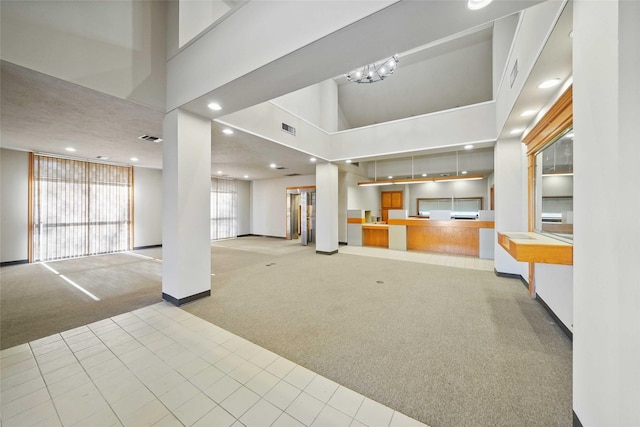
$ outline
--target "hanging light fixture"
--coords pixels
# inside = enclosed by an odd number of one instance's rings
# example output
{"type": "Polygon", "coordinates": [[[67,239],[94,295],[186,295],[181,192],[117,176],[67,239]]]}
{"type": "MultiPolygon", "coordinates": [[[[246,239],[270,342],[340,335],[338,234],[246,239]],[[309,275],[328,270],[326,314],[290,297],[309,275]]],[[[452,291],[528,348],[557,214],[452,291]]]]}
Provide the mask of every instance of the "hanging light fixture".
{"type": "Polygon", "coordinates": [[[383,80],[392,74],[395,70],[399,61],[398,55],[393,55],[392,57],[381,61],[363,66],[353,70],[345,75],[348,81],[358,83],[374,83],[383,80]]]}

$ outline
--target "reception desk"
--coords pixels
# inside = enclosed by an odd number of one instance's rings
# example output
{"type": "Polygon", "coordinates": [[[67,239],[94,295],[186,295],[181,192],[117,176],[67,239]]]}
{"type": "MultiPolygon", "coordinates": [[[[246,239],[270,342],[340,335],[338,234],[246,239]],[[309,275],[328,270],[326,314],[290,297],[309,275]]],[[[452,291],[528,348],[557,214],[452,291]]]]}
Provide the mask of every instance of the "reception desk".
{"type": "Polygon", "coordinates": [[[373,246],[387,248],[389,247],[388,225],[384,224],[371,224],[367,223],[362,225],[362,240],[363,246],[373,246]]]}
{"type": "Polygon", "coordinates": [[[414,218],[389,219],[388,226],[406,226],[406,249],[448,254],[474,256],[485,258],[492,258],[494,221],[466,220],[434,220],[414,218]],[[490,233],[481,233],[481,230],[490,230],[490,233]]]}

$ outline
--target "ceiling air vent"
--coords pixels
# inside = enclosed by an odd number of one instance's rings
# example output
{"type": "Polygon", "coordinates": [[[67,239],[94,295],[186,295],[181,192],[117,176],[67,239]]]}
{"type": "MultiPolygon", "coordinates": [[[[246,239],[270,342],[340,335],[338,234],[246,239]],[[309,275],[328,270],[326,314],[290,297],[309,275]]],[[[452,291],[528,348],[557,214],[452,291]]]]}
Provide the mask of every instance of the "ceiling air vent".
{"type": "Polygon", "coordinates": [[[276,169],[279,170],[283,170],[288,168],[281,166],[277,166],[276,169]]]}
{"type": "Polygon", "coordinates": [[[295,128],[283,122],[282,125],[282,130],[290,134],[295,136],[296,132],[295,128]]]}
{"type": "Polygon", "coordinates": [[[298,173],[292,173],[284,175],[288,177],[296,176],[300,176],[300,174],[298,173]]]}
{"type": "Polygon", "coordinates": [[[163,141],[161,138],[156,137],[148,135],[142,135],[138,137],[138,139],[152,142],[159,143],[163,141]]]}

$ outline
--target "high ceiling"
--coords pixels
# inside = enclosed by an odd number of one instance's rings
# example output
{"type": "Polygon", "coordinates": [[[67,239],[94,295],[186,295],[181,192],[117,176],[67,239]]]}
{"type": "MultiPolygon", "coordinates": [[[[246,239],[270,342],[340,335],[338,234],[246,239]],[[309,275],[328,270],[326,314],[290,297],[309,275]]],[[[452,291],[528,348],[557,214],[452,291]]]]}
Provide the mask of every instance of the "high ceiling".
{"type": "MultiPolygon", "coordinates": [[[[107,156],[114,162],[154,168],[162,168],[162,144],[144,141],[137,138],[142,135],[162,136],[162,112],[145,107],[2,61],[1,72],[1,147],[94,159],[98,156],[107,156]],[[76,152],[68,153],[66,147],[76,148],[76,152]],[[139,160],[133,163],[132,156],[139,160]]],[[[212,174],[251,180],[273,178],[291,174],[314,174],[315,168],[308,155],[251,134],[236,130],[233,135],[223,135],[221,126],[212,121],[212,174]],[[270,162],[287,169],[269,169],[270,162]]],[[[433,81],[419,78],[425,64],[435,63],[440,58],[454,58],[472,50],[479,53],[491,44],[492,28],[489,24],[429,45],[424,49],[417,48],[401,57],[400,67],[394,76],[380,85],[390,83],[387,87],[369,88],[377,92],[380,99],[389,98],[387,91],[419,94],[433,92],[433,81]],[[412,90],[398,89],[403,85],[412,90]]],[[[339,84],[341,104],[346,115],[352,114],[348,121],[358,123],[385,121],[404,116],[426,113],[431,108],[448,108],[463,102],[474,103],[478,100],[458,101],[454,95],[447,102],[454,104],[437,107],[418,105],[420,97],[397,96],[369,117],[351,106],[364,104],[358,101],[358,92],[365,88],[354,88],[339,84]]],[[[490,76],[474,96],[491,99],[491,80],[490,76]]],[[[566,75],[566,61],[546,60],[540,63],[550,69],[562,66],[566,75]]],[[[478,66],[486,70],[489,59],[483,57],[478,66]]],[[[515,123],[517,118],[514,112],[508,123],[515,123]]],[[[516,106],[525,105],[526,100],[521,98],[516,106]]],[[[461,93],[468,89],[462,86],[461,93]]]]}

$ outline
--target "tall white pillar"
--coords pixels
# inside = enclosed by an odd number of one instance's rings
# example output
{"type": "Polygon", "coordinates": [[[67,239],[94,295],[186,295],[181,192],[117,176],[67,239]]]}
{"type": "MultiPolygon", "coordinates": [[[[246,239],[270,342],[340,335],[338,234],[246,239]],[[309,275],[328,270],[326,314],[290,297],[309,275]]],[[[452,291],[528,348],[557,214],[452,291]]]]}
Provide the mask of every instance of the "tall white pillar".
{"type": "Polygon", "coordinates": [[[211,160],[211,120],[177,109],[165,115],[163,126],[163,255],[162,288],[163,298],[176,306],[211,294],[210,210],[211,160]]]}
{"type": "Polygon", "coordinates": [[[337,165],[330,163],[318,163],[316,166],[316,252],[322,254],[326,254],[330,255],[338,252],[338,236],[339,228],[338,223],[339,195],[338,170],[337,165]]]}
{"type": "Polygon", "coordinates": [[[495,168],[494,175],[495,197],[495,228],[496,234],[494,248],[494,263],[495,269],[498,273],[515,274],[528,279],[528,264],[517,261],[497,243],[497,232],[514,231],[527,231],[527,161],[523,143],[518,139],[510,139],[506,140],[498,140],[494,148],[494,160],[495,168]]]}
{"type": "Polygon", "coordinates": [[[573,388],[574,412],[583,426],[636,426],[640,425],[640,312],[640,228],[636,217],[631,212],[640,212],[640,143],[640,1],[594,1],[574,0],[573,50],[574,78],[573,96],[574,124],[574,295],[573,388]]]}

